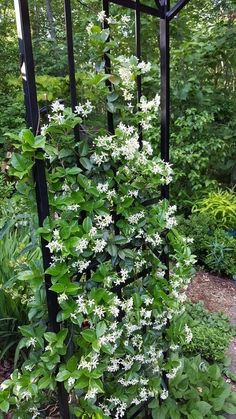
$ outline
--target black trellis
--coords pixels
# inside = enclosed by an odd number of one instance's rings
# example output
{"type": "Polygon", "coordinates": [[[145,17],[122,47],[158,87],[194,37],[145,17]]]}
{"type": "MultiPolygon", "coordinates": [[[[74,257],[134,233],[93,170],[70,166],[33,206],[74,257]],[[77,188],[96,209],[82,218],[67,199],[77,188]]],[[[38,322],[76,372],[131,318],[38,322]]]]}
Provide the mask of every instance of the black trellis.
{"type": "MultiPolygon", "coordinates": [[[[109,7],[111,3],[134,10],[135,16],[135,41],[137,58],[141,61],[141,17],[142,13],[158,18],[160,22],[160,48],[161,102],[161,122],[160,145],[161,157],[165,162],[169,162],[170,112],[170,53],[169,30],[170,21],[175,17],[190,0],[178,0],[174,6],[170,8],[170,0],[155,0],[156,8],[145,5],[138,0],[102,0],[102,5],[107,17],[109,17],[109,7]]],[[[40,132],[39,122],[40,118],[40,111],[38,107],[32,46],[28,0],[14,0],[15,6],[20,53],[21,71],[23,82],[27,124],[32,128],[34,135],[40,132]]],[[[73,26],[70,0],[64,0],[65,23],[66,31],[71,107],[73,112],[77,104],[75,69],[73,42],[73,26]]],[[[42,226],[45,219],[49,214],[49,205],[44,163],[43,159],[36,159],[34,167],[34,174],[39,225],[42,226]]],[[[60,330],[60,325],[56,320],[59,309],[57,294],[50,290],[51,284],[50,276],[45,274],[45,282],[48,311],[48,329],[56,333],[60,330]]],[[[70,419],[68,396],[62,383],[58,383],[58,398],[61,418],[70,419]]],[[[51,265],[51,255],[46,241],[43,238],[41,242],[44,271],[51,265]]],[[[114,133],[113,113],[107,111],[107,118],[108,132],[114,133]]],[[[141,74],[137,78],[137,102],[139,102],[142,94],[142,83],[141,74]]],[[[149,417],[147,405],[140,407],[131,417],[136,417],[143,412],[145,418],[149,417]]],[[[163,252],[162,259],[167,268],[167,277],[169,272],[169,259],[168,252],[163,252]]],[[[169,185],[164,185],[161,191],[162,198],[169,199],[169,185]]],[[[109,55],[105,55],[105,72],[109,74],[111,65],[109,55]]],[[[74,131],[76,140],[81,138],[81,128],[77,126],[74,131]]],[[[141,127],[139,127],[139,136],[140,146],[142,143],[142,134],[141,127]]],[[[104,19],[104,28],[109,28],[108,22],[104,19]]],[[[107,86],[111,89],[112,87],[108,79],[107,86]]],[[[155,200],[150,200],[149,204],[155,200]]]]}

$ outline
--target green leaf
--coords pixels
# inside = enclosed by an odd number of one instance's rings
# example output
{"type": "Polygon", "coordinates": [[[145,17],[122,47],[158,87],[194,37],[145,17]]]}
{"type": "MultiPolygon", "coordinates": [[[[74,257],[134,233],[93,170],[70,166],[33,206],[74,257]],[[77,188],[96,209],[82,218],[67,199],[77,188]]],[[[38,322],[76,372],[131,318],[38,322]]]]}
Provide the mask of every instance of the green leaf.
{"type": "Polygon", "coordinates": [[[64,284],[57,283],[57,284],[52,285],[50,288],[50,290],[55,292],[58,293],[63,293],[66,287],[64,284]]]}
{"type": "Polygon", "coordinates": [[[211,405],[208,403],[204,401],[199,401],[195,403],[195,405],[196,409],[204,415],[205,415],[211,411],[211,405]]]}
{"type": "Polygon", "coordinates": [[[83,228],[86,233],[89,233],[90,229],[91,231],[92,225],[92,221],[90,217],[86,217],[85,220],[84,219],[82,226],[83,224],[83,228]]]}
{"type": "Polygon", "coordinates": [[[92,162],[87,158],[85,157],[81,157],[80,160],[81,165],[87,170],[90,171],[93,166],[92,162]]]}
{"type": "Polygon", "coordinates": [[[43,377],[39,380],[38,384],[38,388],[41,390],[42,389],[48,388],[52,382],[52,379],[50,375],[43,377]]]}
{"type": "Polygon", "coordinates": [[[96,341],[96,335],[95,330],[89,329],[87,329],[81,332],[82,337],[83,335],[84,340],[90,343],[92,343],[95,339],[96,341]]]}
{"type": "Polygon", "coordinates": [[[89,383],[89,378],[83,375],[83,376],[80,377],[77,382],[75,386],[75,389],[82,389],[88,387],[89,383]]]}
{"type": "Polygon", "coordinates": [[[102,336],[102,334],[103,336],[107,328],[105,321],[101,321],[97,324],[96,329],[96,334],[98,338],[102,336]]]}
{"type": "Polygon", "coordinates": [[[57,381],[62,382],[66,380],[70,377],[71,373],[69,371],[65,370],[62,370],[57,374],[56,379],[57,381]]]}
{"type": "Polygon", "coordinates": [[[33,164],[32,160],[29,159],[20,154],[14,153],[11,159],[11,164],[15,170],[16,169],[19,172],[27,173],[29,169],[33,166],[33,164]]]}
{"type": "Polygon", "coordinates": [[[10,405],[8,401],[4,400],[5,401],[0,402],[0,410],[4,412],[5,413],[7,413],[9,409],[10,405]]]}
{"type": "Polygon", "coordinates": [[[233,403],[226,403],[228,402],[225,403],[223,408],[226,413],[231,414],[236,414],[236,405],[231,404],[233,403]]]}
{"type": "Polygon", "coordinates": [[[20,133],[19,138],[22,143],[26,143],[32,146],[33,146],[34,142],[35,142],[35,138],[32,132],[28,129],[22,129],[20,133]]]}

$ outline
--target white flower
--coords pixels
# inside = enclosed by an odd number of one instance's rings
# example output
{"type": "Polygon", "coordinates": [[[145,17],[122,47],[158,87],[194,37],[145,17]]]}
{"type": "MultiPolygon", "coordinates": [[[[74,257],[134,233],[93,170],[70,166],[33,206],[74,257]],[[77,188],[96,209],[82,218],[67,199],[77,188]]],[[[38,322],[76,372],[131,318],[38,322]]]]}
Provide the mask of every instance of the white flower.
{"type": "Polygon", "coordinates": [[[106,18],[106,14],[104,10],[100,12],[97,14],[97,20],[102,23],[103,23],[103,22],[106,18]]]}
{"type": "Polygon", "coordinates": [[[131,101],[133,99],[134,95],[126,89],[122,89],[122,92],[125,100],[127,101],[131,101]]]}
{"type": "Polygon", "coordinates": [[[92,31],[93,25],[94,27],[93,23],[89,23],[86,28],[87,33],[90,35],[92,31]]]}
{"type": "Polygon", "coordinates": [[[35,348],[37,341],[37,339],[32,337],[27,341],[27,347],[32,346],[34,348],[35,348]]]}
{"type": "Polygon", "coordinates": [[[139,191],[137,190],[131,190],[129,191],[128,192],[128,196],[132,196],[131,197],[133,196],[137,198],[139,191]]]}
{"type": "Polygon", "coordinates": [[[57,99],[56,101],[52,103],[51,108],[53,113],[63,112],[65,108],[63,103],[62,105],[57,99]]]}
{"type": "Polygon", "coordinates": [[[167,399],[169,394],[168,392],[169,391],[165,389],[161,392],[160,397],[163,401],[164,400],[167,399]]]}
{"type": "Polygon", "coordinates": [[[130,16],[126,15],[122,15],[124,16],[121,16],[121,22],[125,24],[128,24],[129,23],[131,19],[130,16]]]}
{"type": "Polygon", "coordinates": [[[52,115],[48,115],[48,118],[50,122],[55,122],[55,123],[60,125],[64,123],[65,119],[64,115],[62,114],[56,114],[56,113],[52,115]]]}
{"type": "Polygon", "coordinates": [[[189,325],[185,325],[185,328],[184,328],[186,335],[186,343],[188,344],[192,341],[193,335],[191,329],[187,326],[189,325]]]}
{"type": "Polygon", "coordinates": [[[160,96],[157,94],[153,99],[149,101],[143,96],[141,97],[139,106],[142,112],[145,113],[152,111],[157,111],[159,107],[160,103],[160,96]]]}
{"type": "Polygon", "coordinates": [[[90,260],[86,261],[78,261],[73,263],[71,267],[78,268],[78,272],[81,273],[87,269],[91,262],[90,260]]]}
{"type": "Polygon", "coordinates": [[[119,370],[120,360],[119,358],[111,358],[111,364],[108,366],[107,371],[110,372],[115,372],[119,370]]]}
{"type": "Polygon", "coordinates": [[[173,368],[170,372],[166,374],[167,378],[171,379],[175,378],[175,377],[177,373],[181,367],[181,362],[178,367],[173,368]]]}
{"type": "Polygon", "coordinates": [[[170,229],[177,225],[177,219],[174,217],[170,217],[166,216],[166,228],[169,229],[170,229]]]}
{"type": "Polygon", "coordinates": [[[60,304],[68,299],[68,296],[64,293],[63,293],[58,296],[58,300],[59,304],[60,304]]]}
{"type": "Polygon", "coordinates": [[[115,306],[113,306],[109,308],[109,312],[115,317],[118,317],[119,316],[119,312],[120,312],[119,308],[115,306]]]}
{"type": "Polygon", "coordinates": [[[41,128],[41,134],[42,136],[46,136],[47,132],[47,130],[49,126],[48,124],[44,124],[41,128]]]}
{"type": "Polygon", "coordinates": [[[112,222],[112,216],[108,214],[104,214],[106,215],[99,215],[94,217],[94,219],[98,228],[103,229],[106,227],[108,227],[112,222]]]}
{"type": "Polygon", "coordinates": [[[89,235],[92,239],[95,235],[96,237],[97,232],[97,228],[96,227],[92,227],[89,233],[89,235]]]}
{"type": "Polygon", "coordinates": [[[95,245],[92,250],[96,253],[99,253],[103,251],[106,245],[106,241],[103,239],[98,239],[95,241],[95,245]]]}
{"type": "Polygon", "coordinates": [[[95,153],[91,156],[91,160],[95,162],[94,163],[98,165],[99,166],[107,161],[108,161],[108,155],[105,153],[101,153],[99,154],[95,153]]]}
{"type": "Polygon", "coordinates": [[[70,386],[70,387],[74,385],[75,381],[75,378],[70,377],[68,380],[68,386],[70,386]]]}
{"type": "Polygon", "coordinates": [[[179,345],[172,344],[170,347],[171,350],[176,351],[178,348],[179,350],[179,345]]]}
{"type": "Polygon", "coordinates": [[[129,220],[130,224],[139,224],[137,223],[141,220],[140,219],[144,218],[145,214],[144,211],[141,211],[141,212],[134,214],[128,217],[128,222],[129,220]]]}
{"type": "Polygon", "coordinates": [[[95,315],[96,315],[100,318],[98,319],[102,319],[105,315],[105,311],[103,306],[99,306],[95,307],[94,311],[93,311],[95,315]]]}
{"type": "Polygon", "coordinates": [[[82,116],[82,117],[86,117],[91,113],[94,108],[94,107],[88,99],[83,106],[80,102],[75,108],[75,113],[82,116]]]}
{"type": "Polygon", "coordinates": [[[52,240],[51,243],[50,241],[46,247],[48,247],[50,251],[50,253],[62,251],[63,249],[63,244],[61,243],[57,240],[52,240]]]}
{"type": "Polygon", "coordinates": [[[77,211],[80,207],[80,205],[78,204],[70,204],[72,205],[68,205],[67,209],[71,211],[77,211]]]}
{"type": "Polygon", "coordinates": [[[94,399],[98,392],[98,389],[96,388],[90,388],[86,394],[84,398],[87,399],[94,399]]]}
{"type": "Polygon", "coordinates": [[[88,244],[89,243],[87,239],[80,239],[75,248],[75,250],[80,252],[81,253],[87,248],[88,244]]]}
{"type": "Polygon", "coordinates": [[[151,64],[150,62],[146,63],[144,61],[140,61],[142,62],[138,63],[137,68],[140,70],[142,74],[144,74],[150,71],[151,69],[151,64]]]}
{"type": "Polygon", "coordinates": [[[105,192],[107,192],[109,187],[109,185],[106,181],[106,183],[99,183],[97,186],[97,190],[102,193],[105,192]]]}

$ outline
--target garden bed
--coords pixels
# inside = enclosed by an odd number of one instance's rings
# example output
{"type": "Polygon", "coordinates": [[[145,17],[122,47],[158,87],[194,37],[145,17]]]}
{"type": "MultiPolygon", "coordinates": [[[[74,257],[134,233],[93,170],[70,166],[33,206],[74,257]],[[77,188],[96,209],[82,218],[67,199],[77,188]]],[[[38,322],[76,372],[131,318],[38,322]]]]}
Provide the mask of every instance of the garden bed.
{"type": "MultiPolygon", "coordinates": [[[[236,285],[227,278],[224,278],[204,272],[198,272],[188,288],[187,293],[192,302],[196,303],[199,301],[203,301],[205,308],[213,312],[220,311],[228,316],[232,324],[236,325],[236,285]]],[[[235,375],[236,373],[236,337],[232,341],[228,351],[228,355],[231,361],[230,368],[230,372],[235,375]]],[[[227,382],[231,382],[232,387],[236,392],[236,384],[227,378],[227,382]]]]}

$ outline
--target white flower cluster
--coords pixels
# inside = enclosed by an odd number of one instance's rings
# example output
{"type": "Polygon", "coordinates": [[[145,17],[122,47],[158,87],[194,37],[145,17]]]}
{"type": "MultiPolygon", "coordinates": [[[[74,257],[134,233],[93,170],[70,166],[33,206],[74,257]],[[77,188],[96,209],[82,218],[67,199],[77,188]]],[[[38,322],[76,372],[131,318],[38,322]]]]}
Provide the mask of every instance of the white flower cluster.
{"type": "Polygon", "coordinates": [[[188,344],[192,341],[193,337],[193,335],[191,329],[187,326],[189,325],[185,325],[185,328],[184,328],[186,335],[186,343],[188,344]]]}
{"type": "Polygon", "coordinates": [[[147,113],[151,111],[158,111],[158,109],[160,105],[160,96],[157,94],[152,100],[148,101],[145,96],[142,96],[140,100],[139,107],[142,113],[147,113]]]}
{"type": "Polygon", "coordinates": [[[145,240],[146,240],[147,243],[149,243],[154,246],[158,246],[162,243],[162,239],[160,235],[158,234],[160,233],[155,233],[155,234],[151,236],[147,235],[145,240]]]}
{"type": "Polygon", "coordinates": [[[79,239],[79,240],[76,246],[75,245],[75,250],[81,253],[83,253],[84,250],[88,247],[89,241],[86,239],[83,238],[79,239]]]}
{"type": "MultiPolygon", "coordinates": [[[[50,123],[51,122],[55,123],[59,125],[63,124],[65,121],[64,111],[65,109],[64,104],[61,104],[57,99],[56,101],[52,103],[51,107],[52,113],[52,115],[48,115],[48,119],[50,123]]],[[[44,135],[45,135],[47,130],[47,126],[45,127],[44,128],[44,135]]]]}
{"type": "Polygon", "coordinates": [[[141,219],[145,217],[145,215],[144,211],[141,211],[138,213],[133,214],[128,217],[128,220],[130,224],[134,225],[138,224],[141,219]]]}
{"type": "Polygon", "coordinates": [[[143,96],[141,98],[139,106],[140,110],[141,111],[143,115],[142,116],[141,125],[143,129],[143,130],[147,130],[153,128],[152,121],[158,116],[157,112],[160,104],[160,99],[159,95],[156,95],[154,99],[149,101],[143,96]]]}
{"type": "Polygon", "coordinates": [[[97,239],[95,242],[95,244],[93,248],[92,249],[95,254],[97,253],[101,253],[105,248],[107,243],[104,239],[97,239]]]}
{"type": "Polygon", "coordinates": [[[106,193],[108,191],[109,187],[109,186],[108,182],[104,183],[98,183],[97,188],[97,190],[101,193],[106,193]]]}
{"type": "Polygon", "coordinates": [[[96,227],[100,229],[103,229],[109,226],[112,222],[112,216],[108,214],[103,214],[105,215],[99,215],[94,217],[95,223],[96,223],[96,227]]]}
{"type": "Polygon", "coordinates": [[[80,261],[74,262],[72,263],[72,267],[77,269],[79,273],[83,273],[89,266],[91,262],[91,260],[86,261],[82,260],[78,260],[80,261]]]}
{"type": "Polygon", "coordinates": [[[50,251],[50,253],[55,253],[59,252],[63,250],[63,244],[61,240],[60,239],[59,231],[58,230],[54,230],[53,233],[53,238],[48,244],[46,247],[48,247],[50,251]]]}
{"type": "Polygon", "coordinates": [[[177,220],[175,216],[172,215],[176,212],[176,205],[172,205],[174,206],[169,206],[165,214],[166,228],[169,229],[170,229],[176,226],[177,224],[177,220]]]}
{"type": "Polygon", "coordinates": [[[94,107],[88,99],[84,104],[79,103],[75,108],[75,113],[79,115],[79,116],[86,117],[91,113],[94,108],[94,107]]]}
{"type": "Polygon", "coordinates": [[[136,80],[136,75],[139,74],[144,74],[149,72],[151,68],[151,63],[146,63],[143,61],[139,62],[136,56],[129,57],[121,56],[117,58],[117,62],[119,66],[118,71],[118,73],[121,79],[122,88],[126,91],[126,96],[128,91],[132,90],[135,86],[136,80]]]}
{"type": "Polygon", "coordinates": [[[175,378],[178,372],[181,367],[181,362],[178,367],[173,368],[170,372],[166,374],[166,376],[168,379],[172,379],[175,378]]]}
{"type": "Polygon", "coordinates": [[[78,370],[82,369],[86,369],[90,372],[95,369],[96,369],[99,363],[99,354],[97,353],[91,353],[87,358],[89,359],[84,359],[86,358],[82,356],[80,360],[80,362],[77,368],[78,368],[78,370]]]}

